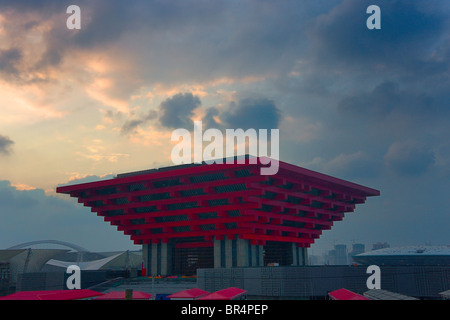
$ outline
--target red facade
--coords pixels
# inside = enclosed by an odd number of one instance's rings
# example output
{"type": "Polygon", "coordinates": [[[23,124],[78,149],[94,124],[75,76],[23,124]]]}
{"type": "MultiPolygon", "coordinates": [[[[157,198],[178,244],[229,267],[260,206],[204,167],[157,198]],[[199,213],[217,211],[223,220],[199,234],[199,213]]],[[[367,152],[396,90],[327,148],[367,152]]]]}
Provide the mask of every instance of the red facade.
{"type": "Polygon", "coordinates": [[[57,188],[57,192],[78,198],[78,202],[82,203],[132,239],[135,244],[144,244],[176,242],[176,248],[213,247],[213,239],[247,239],[254,245],[265,245],[267,241],[296,243],[300,247],[309,247],[321,234],[323,230],[330,229],[335,221],[342,220],[346,212],[353,212],[356,205],[364,203],[367,197],[380,195],[379,191],[279,161],[279,172],[272,176],[260,176],[260,164],[233,164],[189,165],[158,169],[120,175],[114,179],[57,188]]]}

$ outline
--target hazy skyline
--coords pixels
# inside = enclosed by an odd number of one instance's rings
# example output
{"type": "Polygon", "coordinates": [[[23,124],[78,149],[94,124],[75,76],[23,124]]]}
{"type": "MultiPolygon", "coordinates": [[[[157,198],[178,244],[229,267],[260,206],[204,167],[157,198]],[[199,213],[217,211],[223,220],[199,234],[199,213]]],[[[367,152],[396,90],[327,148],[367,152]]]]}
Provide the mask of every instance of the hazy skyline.
{"type": "Polygon", "coordinates": [[[338,0],[304,1],[216,1],[196,0],[178,1],[110,0],[106,1],[0,0],[0,249],[28,241],[53,239],[75,243],[92,250],[138,249],[128,238],[72,199],[54,193],[58,185],[109,178],[119,173],[171,165],[170,154],[174,144],[170,140],[172,131],[177,128],[193,129],[193,121],[201,120],[209,128],[280,128],[280,160],[380,190],[382,196],[371,198],[325,233],[312,248],[330,250],[334,243],[365,243],[367,247],[376,242],[387,242],[391,245],[450,244],[450,138],[450,67],[450,3],[446,1],[382,1],[338,0]],[[81,7],[82,30],[68,30],[66,9],[71,3],[81,7]],[[381,9],[381,30],[369,30],[366,26],[368,5],[378,5],[381,9]]]}

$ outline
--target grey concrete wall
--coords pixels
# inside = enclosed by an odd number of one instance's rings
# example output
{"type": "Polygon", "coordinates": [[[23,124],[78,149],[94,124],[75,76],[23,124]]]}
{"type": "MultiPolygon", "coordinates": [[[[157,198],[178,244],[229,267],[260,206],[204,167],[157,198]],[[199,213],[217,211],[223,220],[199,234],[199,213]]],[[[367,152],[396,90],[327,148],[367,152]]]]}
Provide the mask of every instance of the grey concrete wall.
{"type": "Polygon", "coordinates": [[[18,274],[16,289],[17,292],[22,291],[28,291],[51,290],[63,290],[67,289],[65,281],[65,273],[61,272],[52,272],[48,273],[40,272],[34,273],[24,273],[18,274]]]}
{"type": "MultiPolygon", "coordinates": [[[[271,299],[307,299],[311,297],[324,298],[331,291],[344,288],[361,294],[368,290],[366,282],[370,274],[366,273],[368,266],[300,266],[298,267],[261,267],[213,269],[199,269],[197,273],[198,287],[210,292],[234,286],[247,290],[249,296],[261,297],[271,299]]],[[[439,292],[450,290],[450,266],[381,266],[381,289],[419,298],[430,299],[440,299],[439,292]]]]}

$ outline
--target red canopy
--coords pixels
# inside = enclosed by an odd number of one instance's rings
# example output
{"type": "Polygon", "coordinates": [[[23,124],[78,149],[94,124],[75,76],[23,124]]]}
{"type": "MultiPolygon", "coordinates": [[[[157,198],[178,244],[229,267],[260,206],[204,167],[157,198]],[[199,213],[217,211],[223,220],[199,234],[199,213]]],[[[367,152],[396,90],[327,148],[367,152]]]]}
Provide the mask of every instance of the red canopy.
{"type": "MultiPolygon", "coordinates": [[[[114,291],[102,295],[94,299],[95,300],[125,300],[126,298],[126,291],[114,291]]],[[[152,297],[152,295],[144,292],[137,291],[133,291],[132,298],[134,300],[150,300],[152,297]]]]}
{"type": "Polygon", "coordinates": [[[103,294],[92,290],[85,289],[80,290],[63,290],[41,291],[29,291],[19,292],[0,298],[0,300],[74,300],[85,299],[100,296],[103,294]]]}
{"type": "Polygon", "coordinates": [[[183,291],[172,294],[167,297],[170,299],[197,299],[206,295],[210,293],[208,292],[197,288],[193,288],[191,289],[183,290],[183,291]]]}
{"type": "Polygon", "coordinates": [[[248,291],[238,288],[232,287],[226,289],[220,290],[202,297],[197,300],[233,300],[245,294],[248,291]]]}
{"type": "Polygon", "coordinates": [[[340,289],[328,293],[329,296],[334,300],[371,300],[363,296],[353,292],[346,289],[340,289]]]}

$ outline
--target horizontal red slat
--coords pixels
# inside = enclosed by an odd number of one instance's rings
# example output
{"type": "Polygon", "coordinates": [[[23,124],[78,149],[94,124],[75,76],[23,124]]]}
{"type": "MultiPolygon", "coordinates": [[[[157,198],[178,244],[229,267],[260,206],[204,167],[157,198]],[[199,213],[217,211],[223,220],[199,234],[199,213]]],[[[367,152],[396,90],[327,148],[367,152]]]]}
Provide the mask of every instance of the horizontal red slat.
{"type": "Polygon", "coordinates": [[[153,200],[142,202],[135,202],[124,204],[110,205],[95,207],[91,207],[96,211],[100,210],[103,211],[107,211],[124,209],[128,209],[152,206],[156,205],[165,206],[171,204],[176,204],[194,202],[223,199],[234,197],[242,197],[262,195],[262,191],[257,189],[253,190],[248,190],[231,192],[215,194],[210,194],[194,196],[165,199],[153,200]]]}
{"type": "Polygon", "coordinates": [[[234,229],[211,230],[199,231],[194,231],[174,233],[165,233],[146,235],[141,235],[129,236],[133,240],[156,240],[174,238],[203,237],[209,236],[224,235],[236,235],[250,233],[252,230],[241,228],[243,229],[238,228],[234,229]]]}
{"type": "MultiPolygon", "coordinates": [[[[83,202],[89,202],[101,200],[114,199],[128,197],[151,195],[156,194],[170,192],[176,192],[189,190],[196,189],[203,189],[207,188],[211,189],[215,187],[231,185],[244,184],[249,184],[255,182],[259,182],[268,180],[267,176],[249,176],[249,177],[203,182],[191,183],[158,188],[154,188],[134,191],[127,191],[106,195],[99,195],[81,198],[83,202]]],[[[111,180],[111,185],[108,187],[113,187],[118,185],[112,183],[115,180],[111,180]]]]}
{"type": "MultiPolygon", "coordinates": [[[[211,212],[218,212],[238,210],[245,209],[254,209],[258,207],[258,204],[254,203],[243,203],[241,204],[236,204],[224,205],[213,207],[209,207],[191,208],[175,210],[150,212],[146,213],[132,214],[120,215],[112,217],[105,217],[106,221],[116,220],[121,221],[128,221],[133,219],[161,217],[167,216],[186,215],[193,215],[193,218],[196,219],[196,214],[211,212]]],[[[100,211],[98,215],[105,216],[105,214],[100,211]]]]}
{"type": "Polygon", "coordinates": [[[179,221],[168,222],[156,223],[149,223],[138,225],[118,226],[121,228],[118,230],[140,230],[144,232],[149,229],[162,228],[166,227],[171,228],[171,227],[192,226],[198,226],[208,224],[221,224],[235,222],[241,222],[252,221],[256,220],[256,217],[248,216],[241,216],[239,217],[216,218],[206,219],[202,219],[179,221]]]}

